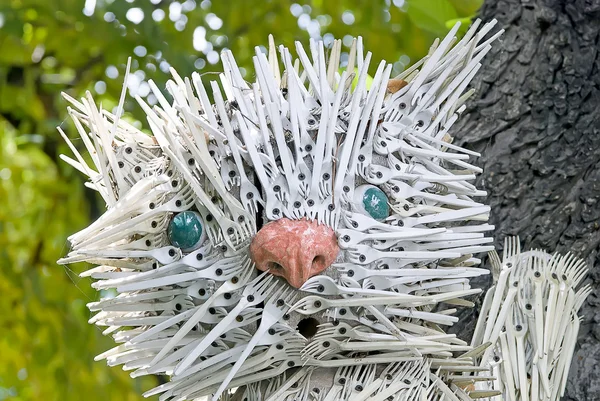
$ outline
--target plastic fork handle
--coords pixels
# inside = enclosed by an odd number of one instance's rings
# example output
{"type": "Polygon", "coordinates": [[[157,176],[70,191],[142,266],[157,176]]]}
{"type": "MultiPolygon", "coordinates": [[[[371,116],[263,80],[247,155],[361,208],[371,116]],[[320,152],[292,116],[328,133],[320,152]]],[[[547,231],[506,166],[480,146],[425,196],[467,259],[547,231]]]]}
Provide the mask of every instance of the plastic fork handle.
{"type": "Polygon", "coordinates": [[[419,305],[434,304],[432,296],[424,297],[401,294],[387,297],[369,297],[354,299],[356,298],[350,298],[338,300],[331,300],[323,299],[323,304],[329,303],[332,307],[342,306],[363,306],[390,305],[394,305],[402,303],[410,303],[415,302],[419,305]]]}
{"type": "MultiPolygon", "coordinates": [[[[508,390],[507,395],[508,401],[517,401],[515,390],[516,388],[514,378],[515,378],[515,374],[512,369],[513,365],[510,361],[506,361],[503,365],[506,371],[505,376],[507,382],[506,387],[508,390]]],[[[510,356],[510,351],[507,340],[507,333],[502,333],[499,338],[502,352],[502,356],[503,355],[512,359],[510,356]]]]}
{"type": "Polygon", "coordinates": [[[453,316],[449,316],[431,312],[413,311],[405,309],[393,308],[386,308],[386,311],[397,316],[402,317],[407,317],[419,319],[435,323],[446,325],[451,325],[459,321],[458,317],[453,316]]]}
{"type": "Polygon", "coordinates": [[[178,295],[183,293],[179,288],[174,290],[157,291],[135,294],[124,297],[122,296],[89,303],[86,305],[90,311],[111,310],[105,308],[126,304],[133,304],[142,301],[155,299],[168,297],[178,295]]]}
{"type": "MultiPolygon", "coordinates": [[[[390,386],[385,389],[369,399],[369,401],[384,401],[389,397],[396,394],[403,389],[411,388],[411,385],[408,385],[401,381],[399,382],[390,384],[390,386]]],[[[349,401],[359,400],[360,401],[368,399],[364,398],[353,398],[349,401]]]]}
{"type": "Polygon", "coordinates": [[[550,285],[550,291],[548,296],[547,303],[546,319],[544,325],[544,333],[545,333],[543,346],[544,350],[544,354],[548,354],[550,346],[551,340],[551,333],[553,329],[553,325],[556,318],[555,310],[558,299],[558,288],[559,287],[552,283],[550,285]]]}
{"type": "Polygon", "coordinates": [[[454,401],[461,401],[455,394],[443,381],[442,379],[435,374],[430,372],[429,377],[431,381],[437,384],[438,388],[449,400],[454,401]]]}
{"type": "Polygon", "coordinates": [[[460,298],[481,293],[483,289],[477,288],[474,289],[451,292],[441,294],[433,295],[426,297],[429,298],[436,303],[441,303],[441,302],[455,298],[460,298]]]}
{"type": "Polygon", "coordinates": [[[399,295],[391,297],[375,297],[354,299],[354,298],[332,300],[315,296],[309,296],[298,302],[305,302],[309,299],[313,301],[320,301],[321,305],[317,307],[310,305],[306,305],[303,309],[291,307],[290,311],[296,311],[304,315],[313,314],[325,309],[338,307],[388,305],[395,305],[403,303],[409,303],[421,305],[434,304],[430,297],[419,297],[408,295],[399,295]]]}
{"type": "MultiPolygon", "coordinates": [[[[468,272],[467,268],[437,269],[416,269],[412,268],[400,269],[391,269],[373,270],[362,268],[370,274],[368,277],[373,276],[382,276],[405,277],[421,277],[436,278],[449,276],[458,277],[460,275],[468,272]]],[[[355,266],[351,265],[350,269],[356,268],[355,266]]]]}
{"type": "Polygon", "coordinates": [[[421,252],[417,251],[397,251],[395,252],[379,252],[384,255],[380,257],[389,257],[403,259],[423,259],[427,260],[432,259],[457,258],[461,256],[460,253],[440,251],[421,252]]]}
{"type": "Polygon", "coordinates": [[[222,319],[204,338],[198,346],[179,363],[174,370],[174,375],[180,375],[201,355],[212,342],[221,335],[243,309],[249,306],[249,303],[244,297],[236,307],[229,312],[227,316],[222,319]]]}
{"type": "Polygon", "coordinates": [[[485,214],[490,212],[490,206],[483,206],[481,207],[477,207],[467,208],[459,210],[453,211],[434,214],[429,216],[413,218],[414,224],[422,224],[440,222],[448,221],[452,221],[469,217],[473,217],[481,214],[485,214]]]}
{"type": "Polygon", "coordinates": [[[127,284],[117,287],[117,292],[125,292],[143,290],[151,288],[158,287],[190,281],[202,278],[202,271],[198,271],[196,272],[184,273],[172,275],[165,277],[147,280],[135,283],[127,284]]]}
{"type": "Polygon", "coordinates": [[[543,331],[544,327],[544,317],[542,293],[543,293],[542,287],[542,283],[537,279],[534,283],[534,305],[535,327],[535,333],[537,341],[538,355],[539,359],[543,358],[544,347],[543,346],[544,341],[543,337],[544,333],[543,331]]]}
{"type": "Polygon", "coordinates": [[[347,341],[339,344],[340,349],[347,351],[376,351],[382,349],[400,351],[405,351],[411,347],[417,347],[429,349],[448,350],[451,348],[448,344],[425,340],[422,340],[418,337],[404,341],[396,340],[387,341],[369,342],[354,341],[356,342],[347,341]]]}
{"type": "MultiPolygon", "coordinates": [[[[483,340],[494,343],[496,342],[505,323],[508,316],[509,310],[512,306],[514,299],[516,295],[517,291],[513,286],[509,290],[501,308],[496,321],[493,325],[493,329],[489,338],[483,340]]],[[[482,359],[482,364],[488,359],[490,355],[493,350],[490,348],[487,349],[482,359]]]]}
{"type": "Polygon", "coordinates": [[[483,334],[485,319],[490,309],[495,289],[495,284],[487,292],[484,298],[478,319],[476,324],[475,329],[471,342],[471,346],[476,346],[482,344],[483,334]]]}
{"type": "Polygon", "coordinates": [[[200,307],[198,307],[190,318],[178,331],[154,358],[152,364],[156,363],[178,344],[181,339],[190,332],[193,328],[205,315],[214,302],[221,294],[225,292],[227,286],[223,285],[216,291],[212,294],[210,298],[203,303],[200,307]]]}
{"type": "Polygon", "coordinates": [[[283,395],[285,394],[288,389],[290,389],[293,384],[297,382],[305,376],[309,370],[312,370],[312,368],[305,368],[300,369],[296,372],[278,388],[278,390],[269,396],[270,397],[264,401],[277,401],[281,400],[283,395]]]}
{"type": "Polygon", "coordinates": [[[492,301],[488,313],[488,317],[487,322],[482,339],[482,342],[487,342],[489,339],[499,312],[503,295],[505,290],[511,269],[509,268],[503,268],[499,276],[498,282],[496,283],[492,301]]]}
{"type": "Polygon", "coordinates": [[[379,222],[365,215],[357,213],[346,212],[346,215],[342,218],[355,222],[358,226],[353,230],[363,232],[370,229],[377,228],[386,231],[401,232],[406,228],[403,228],[379,222]]]}
{"type": "Polygon", "coordinates": [[[470,156],[466,154],[452,153],[444,152],[435,150],[418,148],[410,145],[403,140],[393,139],[390,144],[396,145],[394,147],[388,146],[388,152],[395,152],[399,150],[405,153],[408,153],[418,157],[438,158],[446,160],[468,160],[470,156]]]}
{"type": "Polygon", "coordinates": [[[364,401],[368,399],[370,395],[377,391],[383,382],[383,381],[380,377],[372,382],[367,386],[360,392],[350,399],[349,401],[364,401]]]}
{"type": "Polygon", "coordinates": [[[197,372],[204,370],[204,369],[230,359],[234,357],[243,350],[244,345],[240,345],[223,352],[217,354],[195,365],[190,369],[187,370],[183,375],[175,376],[171,380],[176,382],[180,381],[192,375],[197,372]]]}
{"type": "MultiPolygon", "coordinates": [[[[178,298],[174,298],[172,301],[164,302],[154,302],[150,303],[146,302],[135,302],[122,304],[118,304],[110,306],[104,308],[104,311],[111,312],[156,312],[172,310],[175,303],[173,301],[178,298]]],[[[180,302],[184,301],[177,301],[180,302]]]]}
{"type": "Polygon", "coordinates": [[[218,401],[220,396],[230,383],[255,347],[263,335],[265,334],[269,327],[269,325],[265,325],[261,324],[261,325],[247,344],[244,350],[235,363],[230,369],[228,374],[221,384],[217,391],[213,394],[212,401],[218,401]]]}
{"type": "Polygon", "coordinates": [[[520,388],[521,390],[520,392],[522,401],[529,401],[528,380],[526,366],[526,362],[524,338],[520,337],[522,338],[517,338],[517,366],[519,373],[520,388]]]}
{"type": "MultiPolygon", "coordinates": [[[[337,384],[334,384],[330,389],[323,401],[337,401],[339,396],[339,393],[342,391],[343,387],[337,384]]],[[[269,398],[270,399],[266,401],[276,401],[275,399],[269,398]]]]}
{"type": "MultiPolygon", "coordinates": [[[[341,229],[337,230],[338,234],[338,237],[342,238],[346,235],[350,236],[350,241],[348,241],[347,245],[354,245],[366,240],[398,240],[425,237],[436,234],[440,234],[449,231],[445,228],[426,229],[416,228],[408,228],[404,230],[392,232],[386,231],[357,235],[357,231],[348,229],[341,229]],[[352,237],[353,237],[359,236],[360,238],[353,240],[352,237]]],[[[344,244],[343,239],[340,243],[344,244]]]]}
{"type": "Polygon", "coordinates": [[[360,358],[330,360],[309,359],[304,361],[306,365],[327,368],[343,367],[347,366],[350,362],[354,365],[364,365],[377,364],[401,362],[418,361],[422,360],[422,357],[414,356],[401,356],[396,352],[390,352],[391,356],[385,356],[379,355],[360,358]]]}
{"type": "Polygon", "coordinates": [[[107,250],[98,250],[82,251],[79,253],[83,256],[89,255],[94,256],[100,255],[108,258],[112,257],[117,258],[152,258],[163,264],[168,264],[176,261],[177,252],[174,257],[169,255],[166,249],[177,249],[172,247],[169,246],[160,248],[148,251],[140,250],[131,251],[107,250]]]}
{"type": "Polygon", "coordinates": [[[114,288],[129,283],[140,282],[146,279],[151,279],[154,277],[160,277],[164,275],[171,274],[178,270],[187,268],[188,267],[179,260],[156,269],[140,272],[135,275],[125,277],[117,279],[110,279],[101,281],[94,283],[97,289],[114,288]]]}

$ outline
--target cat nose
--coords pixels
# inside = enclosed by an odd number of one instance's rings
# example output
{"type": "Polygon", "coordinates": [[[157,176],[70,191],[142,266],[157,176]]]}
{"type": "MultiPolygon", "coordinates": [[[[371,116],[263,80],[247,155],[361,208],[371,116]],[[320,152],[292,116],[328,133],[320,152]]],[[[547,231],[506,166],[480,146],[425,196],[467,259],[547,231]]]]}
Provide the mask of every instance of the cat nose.
{"type": "Polygon", "coordinates": [[[261,228],[253,239],[250,246],[251,257],[260,271],[268,271],[274,275],[284,277],[294,288],[299,288],[311,277],[320,273],[330,266],[336,259],[339,251],[338,241],[334,232],[331,228],[316,221],[307,219],[297,220],[284,218],[268,223],[261,228]]]}

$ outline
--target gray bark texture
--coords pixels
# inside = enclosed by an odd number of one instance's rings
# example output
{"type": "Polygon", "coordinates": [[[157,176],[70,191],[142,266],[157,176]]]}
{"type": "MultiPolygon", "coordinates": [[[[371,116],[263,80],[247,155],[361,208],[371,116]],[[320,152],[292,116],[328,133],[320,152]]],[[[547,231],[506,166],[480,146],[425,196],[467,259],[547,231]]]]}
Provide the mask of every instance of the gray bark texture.
{"type": "MultiPolygon", "coordinates": [[[[485,170],[477,185],[488,191],[487,203],[492,209],[491,223],[496,225],[495,238],[497,249],[501,250],[506,235],[519,235],[524,248],[541,248],[549,252],[571,252],[589,262],[590,273],[586,281],[593,283],[594,291],[580,311],[584,318],[579,335],[579,344],[574,358],[564,400],[600,400],[600,301],[598,287],[600,280],[600,95],[600,0],[487,0],[479,13],[484,21],[496,18],[506,32],[487,56],[473,86],[477,91],[466,112],[454,129],[455,143],[479,151],[482,155],[478,162],[485,170]]],[[[476,316],[476,308],[462,316],[468,324],[458,328],[466,338],[470,338],[476,316]]]]}

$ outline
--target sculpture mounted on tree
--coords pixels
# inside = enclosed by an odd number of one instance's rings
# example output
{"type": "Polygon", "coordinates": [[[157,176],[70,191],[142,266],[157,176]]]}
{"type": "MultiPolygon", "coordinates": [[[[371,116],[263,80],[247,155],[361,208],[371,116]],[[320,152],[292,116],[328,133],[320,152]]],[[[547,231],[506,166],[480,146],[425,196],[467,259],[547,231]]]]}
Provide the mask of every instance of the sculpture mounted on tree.
{"type": "Polygon", "coordinates": [[[211,101],[198,73],[184,79],[175,72],[166,86],[172,102],[150,81],[159,105],[152,107],[136,97],[146,114],[150,136],[119,119],[125,97],[124,91],[116,114],[98,108],[89,93],[80,101],[65,95],[73,107],[68,110],[94,165],[90,166],[61,130],[76,157],[64,159],[89,177],[88,186],[98,191],[107,203],[107,211],[90,226],[69,238],[72,248],[62,263],[85,261],[99,265],[83,274],[99,280],[93,284],[97,290],[116,290],[117,295],[88,305],[97,314],[89,321],[105,328],[119,345],[97,357],[132,371],[131,375],[168,374],[171,380],[145,394],[161,394],[160,399],[263,400],[468,400],[503,396],[506,400],[556,399],[563,391],[578,328],[577,310],[589,292],[589,286],[575,292],[587,269],[572,257],[551,256],[540,251],[522,253],[512,238],[501,262],[494,251],[488,220],[490,208],[477,200],[486,194],[471,183],[482,170],[468,161],[478,153],[453,145],[449,132],[473,92],[466,89],[500,32],[488,36],[495,24],[476,21],[460,41],[456,41],[457,24],[444,40],[435,43],[426,57],[393,79],[390,65],[380,61],[370,87],[365,84],[372,54],[364,52],[361,37],[354,41],[347,63],[340,69],[341,42],[335,42],[327,59],[323,43],[311,41],[309,55],[297,42],[295,60],[288,49],[271,42],[268,57],[258,49],[254,60],[256,82],[245,81],[228,50],[222,56],[224,71],[218,82],[210,82],[211,101]],[[456,307],[474,307],[470,298],[482,291],[469,285],[470,278],[490,273],[479,266],[482,252],[491,252],[492,268],[498,284],[487,294],[471,344],[441,329],[457,322],[456,307]]]}

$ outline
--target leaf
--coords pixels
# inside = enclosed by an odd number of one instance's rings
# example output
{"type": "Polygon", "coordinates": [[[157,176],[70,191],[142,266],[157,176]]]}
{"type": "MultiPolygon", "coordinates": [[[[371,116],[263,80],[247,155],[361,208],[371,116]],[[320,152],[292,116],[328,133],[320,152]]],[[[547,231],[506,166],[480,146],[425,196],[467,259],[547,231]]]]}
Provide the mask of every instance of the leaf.
{"type": "Polygon", "coordinates": [[[440,36],[444,35],[447,31],[446,25],[446,21],[458,18],[458,15],[455,9],[449,0],[411,0],[406,2],[408,3],[407,14],[413,23],[420,28],[428,31],[440,36]]]}
{"type": "MultiPolygon", "coordinates": [[[[352,90],[355,90],[358,83],[359,72],[358,68],[354,68],[354,75],[355,73],[352,83],[352,87],[351,85],[352,90]]],[[[365,81],[365,85],[367,90],[369,90],[372,84],[373,80],[372,76],[368,74],[367,75],[365,81]]],[[[345,71],[345,69],[340,67],[339,71],[340,75],[345,71]]]]}
{"type": "Polygon", "coordinates": [[[482,5],[484,0],[448,0],[454,7],[456,11],[459,15],[459,17],[467,17],[465,16],[473,17],[477,12],[482,5]]]}
{"type": "Polygon", "coordinates": [[[462,23],[458,31],[459,36],[460,35],[464,35],[467,31],[472,21],[476,16],[477,15],[470,15],[472,16],[460,18],[448,20],[445,25],[447,29],[450,29],[458,22],[462,23]]]}

